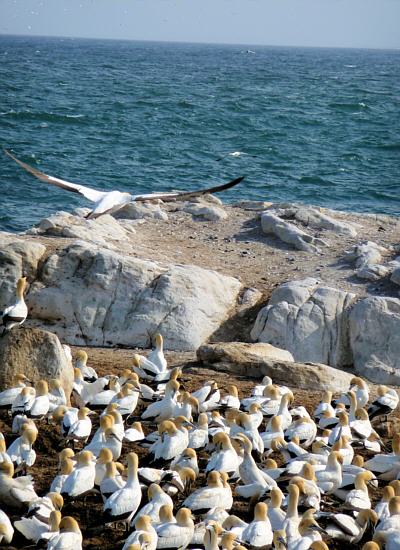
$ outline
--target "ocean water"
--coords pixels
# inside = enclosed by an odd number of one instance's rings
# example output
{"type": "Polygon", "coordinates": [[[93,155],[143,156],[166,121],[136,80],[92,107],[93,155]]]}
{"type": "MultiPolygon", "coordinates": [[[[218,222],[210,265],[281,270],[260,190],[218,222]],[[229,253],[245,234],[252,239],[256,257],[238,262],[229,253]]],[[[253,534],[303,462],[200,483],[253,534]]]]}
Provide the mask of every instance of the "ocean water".
{"type": "MultiPolygon", "coordinates": [[[[227,201],[246,199],[281,201],[299,201],[341,209],[400,214],[400,51],[251,47],[252,53],[243,46],[153,43],[52,38],[0,36],[0,143],[23,160],[54,176],[100,189],[117,189],[134,193],[179,189],[184,190],[222,183],[240,175],[247,176],[241,185],[220,196],[227,201]],[[240,156],[223,156],[234,151],[242,152],[240,156]]],[[[25,172],[0,151],[0,230],[22,231],[57,210],[90,205],[85,199],[41,182],[25,172]]]]}

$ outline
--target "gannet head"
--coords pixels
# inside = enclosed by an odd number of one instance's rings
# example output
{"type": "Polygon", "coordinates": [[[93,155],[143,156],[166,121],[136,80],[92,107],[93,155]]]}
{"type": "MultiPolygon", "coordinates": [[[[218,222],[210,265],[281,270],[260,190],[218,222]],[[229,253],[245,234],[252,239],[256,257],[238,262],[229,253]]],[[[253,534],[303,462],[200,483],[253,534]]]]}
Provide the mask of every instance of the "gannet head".
{"type": "Polygon", "coordinates": [[[64,500],[60,493],[55,492],[51,492],[47,494],[47,496],[51,501],[56,511],[57,510],[61,510],[64,504],[64,500]]]}
{"type": "Polygon", "coordinates": [[[277,487],[273,487],[271,490],[270,495],[271,498],[270,505],[273,508],[280,508],[283,498],[283,494],[281,490],[277,487]]]}
{"type": "Polygon", "coordinates": [[[83,350],[78,350],[76,354],[76,361],[83,364],[84,365],[86,365],[88,358],[88,354],[83,350]]]}
{"type": "Polygon", "coordinates": [[[113,460],[113,456],[111,451],[109,448],[105,447],[103,447],[100,451],[99,456],[97,460],[97,464],[105,464],[113,460]]]}
{"type": "Polygon", "coordinates": [[[254,510],[254,520],[257,521],[265,521],[267,517],[268,507],[266,503],[264,502],[258,502],[255,507],[254,510]]]}
{"type": "Polygon", "coordinates": [[[400,514],[400,496],[394,496],[396,497],[392,497],[389,502],[389,511],[391,516],[400,514]]]}
{"type": "Polygon", "coordinates": [[[176,516],[177,525],[184,527],[188,527],[193,525],[193,523],[191,511],[187,508],[180,508],[177,513],[176,516]]]}
{"type": "Polygon", "coordinates": [[[66,517],[63,517],[60,523],[60,533],[65,532],[73,532],[79,534],[81,533],[79,526],[77,522],[73,517],[69,516],[64,516],[66,517]]]}
{"type": "Polygon", "coordinates": [[[160,507],[159,513],[160,523],[167,523],[171,522],[174,518],[173,517],[173,508],[170,504],[165,504],[160,507]]]}
{"type": "Polygon", "coordinates": [[[48,385],[46,380],[39,380],[36,385],[36,395],[39,396],[47,395],[48,393],[48,385]]]}

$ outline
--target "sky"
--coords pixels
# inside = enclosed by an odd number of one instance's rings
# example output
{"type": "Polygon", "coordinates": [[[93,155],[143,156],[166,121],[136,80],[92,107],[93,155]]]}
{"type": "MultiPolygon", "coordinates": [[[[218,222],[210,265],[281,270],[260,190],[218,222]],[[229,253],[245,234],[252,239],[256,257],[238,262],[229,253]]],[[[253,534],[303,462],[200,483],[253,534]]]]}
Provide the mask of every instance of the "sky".
{"type": "Polygon", "coordinates": [[[167,41],[305,46],[373,48],[400,48],[400,0],[0,0],[0,34],[11,34],[167,41]]]}

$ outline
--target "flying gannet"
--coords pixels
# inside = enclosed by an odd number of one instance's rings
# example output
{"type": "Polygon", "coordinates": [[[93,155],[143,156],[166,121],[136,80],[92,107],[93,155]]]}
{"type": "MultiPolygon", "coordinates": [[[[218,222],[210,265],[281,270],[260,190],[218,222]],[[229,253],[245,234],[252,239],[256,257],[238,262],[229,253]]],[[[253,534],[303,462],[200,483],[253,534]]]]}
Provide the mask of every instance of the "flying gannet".
{"type": "Polygon", "coordinates": [[[209,193],[219,192],[230,188],[236,185],[242,181],[244,176],[235,179],[225,184],[205,189],[186,192],[174,192],[132,195],[126,192],[120,192],[116,190],[110,191],[101,191],[79,184],[72,183],[65,180],[48,175],[29,165],[18,159],[8,151],[4,150],[5,153],[24,169],[39,179],[45,182],[82,195],[89,200],[95,203],[94,209],[85,217],[91,219],[96,218],[106,213],[111,214],[121,209],[130,202],[141,202],[158,199],[162,199],[165,202],[170,202],[178,200],[188,200],[209,193]]]}

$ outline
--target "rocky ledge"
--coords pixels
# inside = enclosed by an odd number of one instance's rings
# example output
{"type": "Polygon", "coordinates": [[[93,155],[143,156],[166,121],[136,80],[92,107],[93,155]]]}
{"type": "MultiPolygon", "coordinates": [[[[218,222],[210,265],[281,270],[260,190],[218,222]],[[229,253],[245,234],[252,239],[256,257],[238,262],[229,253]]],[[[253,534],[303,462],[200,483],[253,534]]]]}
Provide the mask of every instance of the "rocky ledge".
{"type": "Polygon", "coordinates": [[[254,376],[275,372],[281,382],[285,381],[285,372],[297,373],[298,385],[316,384],[329,386],[329,380],[337,376],[334,369],[345,369],[343,380],[352,372],[381,383],[400,384],[400,226],[398,220],[387,216],[354,214],[301,205],[246,201],[227,206],[213,196],[194,203],[131,205],[116,218],[107,215],[95,220],[85,220],[83,208],[74,213],[59,212],[43,220],[35,227],[22,234],[0,233],[0,310],[12,302],[17,278],[27,275],[29,286],[26,298],[30,314],[25,326],[43,329],[56,334],[62,343],[83,346],[148,348],[156,331],[163,333],[166,349],[180,351],[198,351],[198,358],[208,365],[254,376]],[[240,353],[229,348],[228,358],[211,359],[206,344],[225,344],[238,341],[240,353]],[[254,359],[254,342],[276,346],[284,355],[254,359]],[[324,364],[329,368],[321,375],[324,364]]]}

